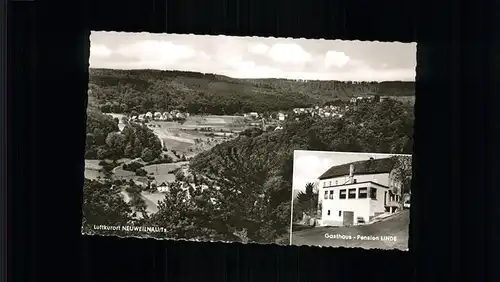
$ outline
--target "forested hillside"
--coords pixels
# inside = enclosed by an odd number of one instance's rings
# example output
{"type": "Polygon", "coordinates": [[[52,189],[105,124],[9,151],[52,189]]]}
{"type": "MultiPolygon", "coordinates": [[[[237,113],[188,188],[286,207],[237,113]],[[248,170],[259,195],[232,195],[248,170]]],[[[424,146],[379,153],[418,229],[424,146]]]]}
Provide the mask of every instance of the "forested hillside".
{"type": "Polygon", "coordinates": [[[300,81],[281,79],[236,79],[218,75],[189,72],[149,70],[130,70],[90,69],[89,86],[89,95],[90,103],[99,107],[103,110],[118,113],[136,111],[140,112],[153,111],[162,111],[174,109],[184,109],[191,113],[230,114],[249,112],[253,111],[260,112],[287,110],[298,107],[306,107],[314,105],[320,105],[335,100],[345,100],[351,97],[366,95],[374,95],[403,97],[414,96],[414,82],[365,82],[321,81],[300,81]]]}

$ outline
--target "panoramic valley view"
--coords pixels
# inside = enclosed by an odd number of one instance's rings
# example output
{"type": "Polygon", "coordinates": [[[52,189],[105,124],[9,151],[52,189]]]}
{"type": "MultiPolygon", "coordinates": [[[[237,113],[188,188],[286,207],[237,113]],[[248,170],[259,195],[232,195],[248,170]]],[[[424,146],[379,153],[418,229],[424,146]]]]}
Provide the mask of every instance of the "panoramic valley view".
{"type": "MultiPolygon", "coordinates": [[[[289,235],[294,150],[306,150],[411,154],[414,115],[413,106],[415,96],[414,81],[359,82],[289,78],[234,78],[227,75],[199,71],[184,71],[156,70],[143,65],[115,68],[110,64],[98,69],[90,64],[89,79],[82,233],[93,234],[236,242],[285,243],[289,235]],[[145,228],[111,229],[97,226],[128,226],[145,228]]],[[[95,51],[91,56],[103,55],[95,51]]]]}

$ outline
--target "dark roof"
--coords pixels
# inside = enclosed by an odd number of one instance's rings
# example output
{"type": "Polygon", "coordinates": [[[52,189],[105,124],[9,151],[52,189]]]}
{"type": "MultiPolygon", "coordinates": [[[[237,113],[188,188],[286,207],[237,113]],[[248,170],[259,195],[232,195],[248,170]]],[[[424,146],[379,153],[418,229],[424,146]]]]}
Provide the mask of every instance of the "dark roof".
{"type": "Polygon", "coordinates": [[[329,169],[319,177],[320,180],[342,176],[349,175],[350,165],[354,165],[354,175],[359,174],[389,173],[393,169],[394,165],[394,160],[391,158],[384,158],[382,159],[371,159],[363,161],[360,161],[334,166],[329,169]]]}

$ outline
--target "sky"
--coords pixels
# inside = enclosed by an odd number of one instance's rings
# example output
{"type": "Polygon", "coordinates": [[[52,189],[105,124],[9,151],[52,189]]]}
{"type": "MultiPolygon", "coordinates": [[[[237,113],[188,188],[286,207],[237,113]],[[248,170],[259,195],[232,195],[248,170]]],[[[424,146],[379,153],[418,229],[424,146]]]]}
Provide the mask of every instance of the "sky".
{"type": "Polygon", "coordinates": [[[244,37],[142,33],[110,32],[99,32],[93,31],[90,36],[91,44],[89,64],[91,68],[175,70],[190,71],[223,75],[235,78],[278,78],[316,80],[371,81],[415,81],[416,53],[416,43],[357,41],[303,39],[263,37],[244,37]]]}
{"type": "Polygon", "coordinates": [[[314,151],[296,150],[294,153],[293,185],[293,190],[305,191],[305,185],[308,183],[317,181],[319,176],[320,176],[330,168],[334,166],[340,165],[357,161],[367,160],[371,157],[375,159],[386,158],[394,156],[394,154],[360,153],[339,152],[319,151],[314,151]]]}

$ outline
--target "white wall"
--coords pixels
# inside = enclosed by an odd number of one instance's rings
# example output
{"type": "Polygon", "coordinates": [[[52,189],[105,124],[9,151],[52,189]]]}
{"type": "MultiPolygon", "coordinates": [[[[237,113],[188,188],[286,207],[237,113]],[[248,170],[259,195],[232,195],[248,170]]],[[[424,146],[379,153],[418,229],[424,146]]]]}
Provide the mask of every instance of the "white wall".
{"type": "MultiPolygon", "coordinates": [[[[376,201],[372,200],[370,202],[370,209],[371,213],[370,216],[374,216],[375,213],[381,212],[385,212],[385,208],[384,201],[385,192],[391,190],[389,189],[381,189],[377,187],[375,187],[379,189],[377,189],[377,199],[376,201]]],[[[387,193],[387,203],[389,200],[389,193],[387,193]]]]}
{"type": "Polygon", "coordinates": [[[323,200],[322,205],[322,210],[321,225],[335,226],[339,226],[343,225],[343,211],[350,211],[354,212],[354,223],[357,224],[357,217],[363,217],[367,223],[371,214],[370,208],[370,199],[344,199],[338,200],[338,194],[334,196],[334,200],[323,200]],[[330,210],[330,216],[328,216],[328,210],[330,210]],[[340,216],[338,212],[342,212],[340,216]]]}

